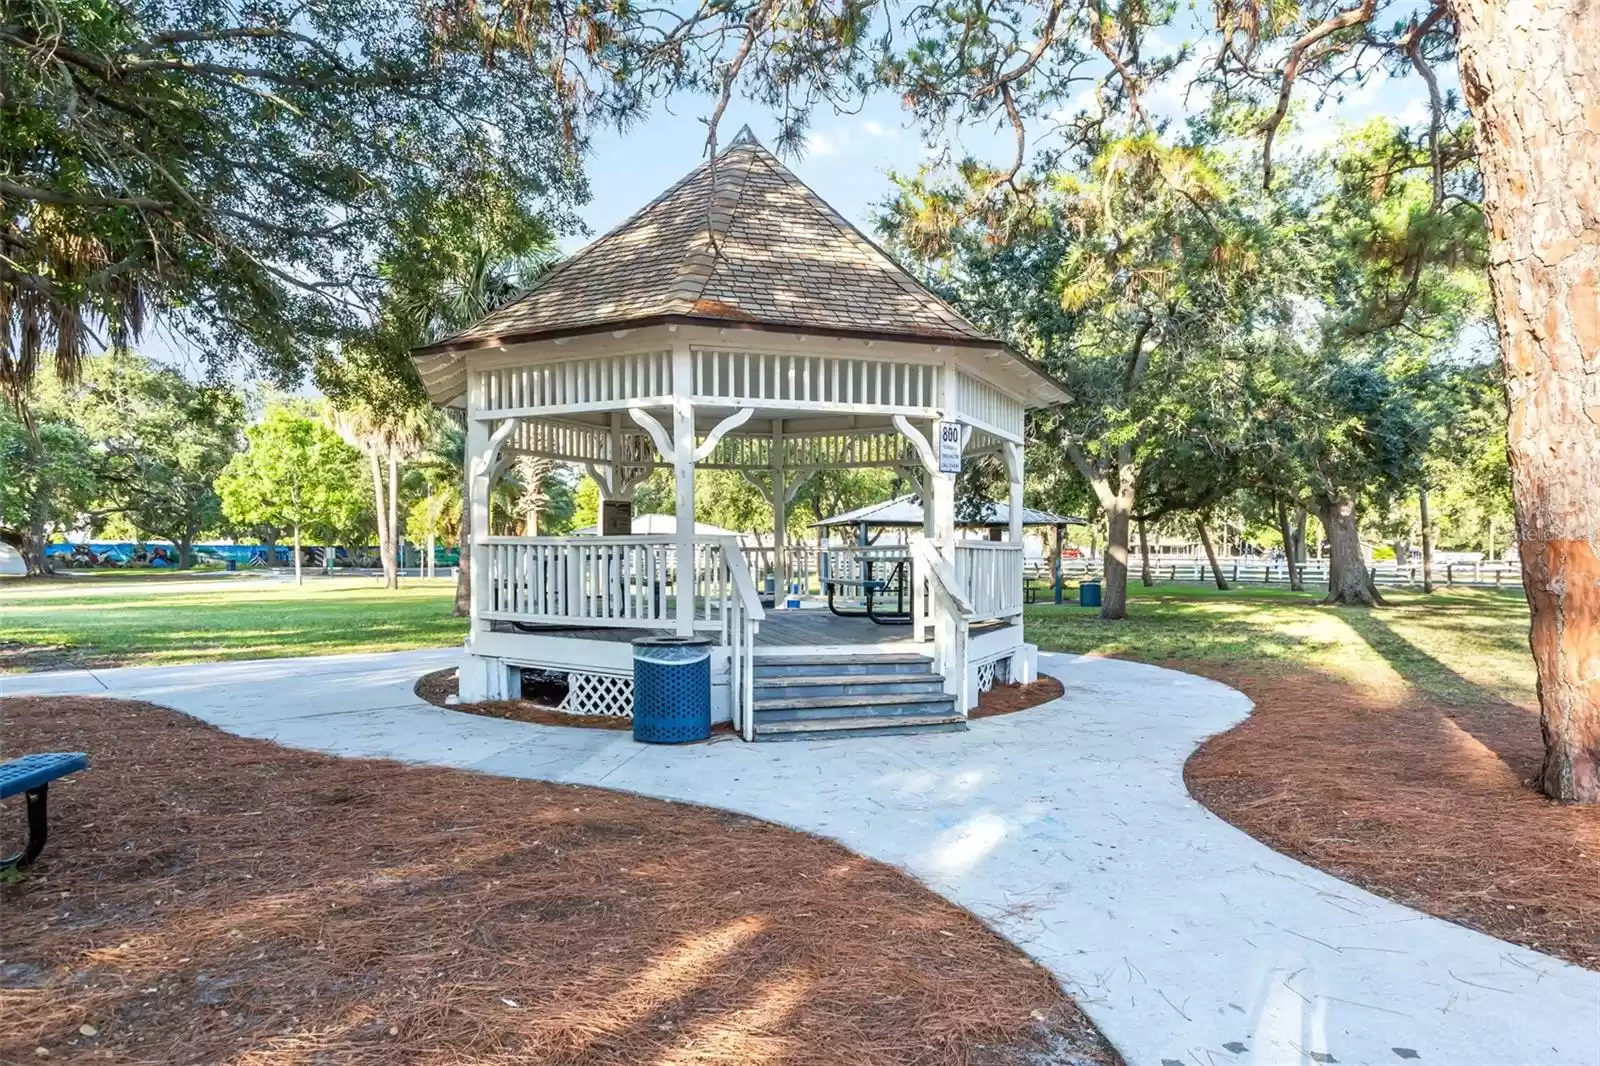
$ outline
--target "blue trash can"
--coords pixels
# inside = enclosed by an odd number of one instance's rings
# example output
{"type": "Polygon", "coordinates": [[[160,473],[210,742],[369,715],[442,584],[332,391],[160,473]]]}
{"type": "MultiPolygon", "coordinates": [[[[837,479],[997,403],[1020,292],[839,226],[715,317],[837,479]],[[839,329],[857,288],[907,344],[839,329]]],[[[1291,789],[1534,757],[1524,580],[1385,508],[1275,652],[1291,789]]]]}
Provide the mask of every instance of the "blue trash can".
{"type": "Polygon", "coordinates": [[[1102,589],[1101,582],[1097,580],[1087,580],[1080,583],[1079,590],[1079,606],[1084,607],[1099,608],[1102,603],[1102,589]]]}
{"type": "Polygon", "coordinates": [[[633,640],[634,686],[633,735],[637,742],[665,744],[684,743],[709,739],[711,729],[710,664],[714,641],[707,637],[655,636],[633,640]]]}

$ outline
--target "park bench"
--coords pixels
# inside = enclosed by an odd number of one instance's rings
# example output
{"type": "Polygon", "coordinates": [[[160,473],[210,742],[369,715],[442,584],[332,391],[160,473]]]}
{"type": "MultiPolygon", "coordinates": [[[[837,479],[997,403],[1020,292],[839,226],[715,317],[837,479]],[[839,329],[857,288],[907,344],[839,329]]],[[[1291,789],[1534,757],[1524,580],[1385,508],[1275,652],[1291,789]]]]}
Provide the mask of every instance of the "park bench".
{"type": "Polygon", "coordinates": [[[83,753],[34,753],[0,764],[0,801],[20,794],[25,796],[28,828],[27,841],[22,851],[8,858],[0,859],[0,870],[30,865],[43,850],[47,837],[47,804],[49,783],[88,767],[87,756],[83,753]]]}

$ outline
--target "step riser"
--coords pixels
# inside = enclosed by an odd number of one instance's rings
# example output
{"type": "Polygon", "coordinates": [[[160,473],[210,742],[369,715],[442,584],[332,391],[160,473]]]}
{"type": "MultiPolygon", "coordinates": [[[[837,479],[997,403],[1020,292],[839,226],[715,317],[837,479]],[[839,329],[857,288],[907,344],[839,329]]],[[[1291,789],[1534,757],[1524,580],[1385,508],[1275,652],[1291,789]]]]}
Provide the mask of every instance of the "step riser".
{"type": "Polygon", "coordinates": [[[755,700],[758,707],[763,700],[817,697],[842,697],[868,695],[894,695],[934,696],[943,695],[943,679],[933,674],[923,678],[910,678],[902,682],[867,684],[836,683],[796,685],[759,685],[755,690],[755,700]]]}
{"type": "Polygon", "coordinates": [[[846,704],[830,707],[795,709],[777,709],[763,710],[759,704],[754,707],[756,723],[771,721],[808,721],[820,719],[837,719],[842,721],[857,718],[892,716],[918,716],[953,712],[953,701],[947,697],[925,701],[910,701],[900,704],[863,707],[846,704]]]}
{"type": "Polygon", "coordinates": [[[844,729],[799,733],[790,733],[767,735],[757,735],[756,740],[763,743],[776,742],[840,739],[857,739],[870,737],[958,732],[967,731],[967,725],[962,721],[948,724],[880,727],[857,729],[844,729]]]}
{"type": "Polygon", "coordinates": [[[925,675],[931,672],[931,663],[927,660],[900,662],[859,662],[844,664],[820,664],[800,659],[757,661],[752,668],[757,679],[790,676],[874,676],[908,674],[925,675]]]}

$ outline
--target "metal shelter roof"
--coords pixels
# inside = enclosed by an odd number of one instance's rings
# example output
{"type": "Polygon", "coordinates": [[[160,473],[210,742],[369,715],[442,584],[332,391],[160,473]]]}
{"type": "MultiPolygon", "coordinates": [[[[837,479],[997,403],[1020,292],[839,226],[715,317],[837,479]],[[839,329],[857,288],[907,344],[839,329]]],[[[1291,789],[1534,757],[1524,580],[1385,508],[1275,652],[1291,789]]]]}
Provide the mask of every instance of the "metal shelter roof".
{"type": "MultiPolygon", "coordinates": [[[[883,503],[870,505],[814,522],[811,527],[855,526],[906,527],[923,528],[923,509],[917,496],[908,494],[883,503]]],[[[961,517],[962,508],[958,507],[956,526],[961,527],[1005,527],[1009,525],[1009,505],[1003,502],[983,501],[973,517],[961,517]]],[[[1084,519],[1073,516],[1063,516],[1032,508],[1023,507],[1023,526],[1087,525],[1084,519]]]]}

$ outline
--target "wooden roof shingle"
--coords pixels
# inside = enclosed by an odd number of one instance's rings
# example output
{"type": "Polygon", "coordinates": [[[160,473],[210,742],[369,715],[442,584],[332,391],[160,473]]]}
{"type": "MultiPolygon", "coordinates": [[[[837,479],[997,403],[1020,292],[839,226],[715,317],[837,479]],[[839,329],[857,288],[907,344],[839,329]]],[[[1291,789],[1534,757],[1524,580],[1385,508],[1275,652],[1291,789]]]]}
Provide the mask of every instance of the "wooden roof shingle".
{"type": "Polygon", "coordinates": [[[437,357],[463,350],[672,319],[739,322],[837,333],[1000,346],[900,267],[892,258],[828,205],[755,140],[746,127],[714,162],[704,163],[626,221],[555,267],[530,291],[457,334],[416,351],[425,379],[454,378],[457,367],[437,357]]]}

